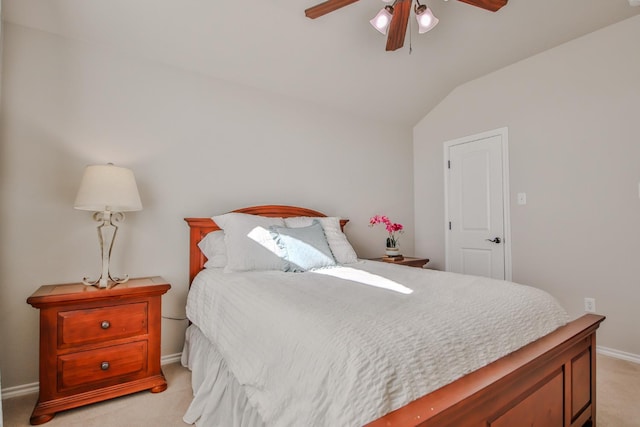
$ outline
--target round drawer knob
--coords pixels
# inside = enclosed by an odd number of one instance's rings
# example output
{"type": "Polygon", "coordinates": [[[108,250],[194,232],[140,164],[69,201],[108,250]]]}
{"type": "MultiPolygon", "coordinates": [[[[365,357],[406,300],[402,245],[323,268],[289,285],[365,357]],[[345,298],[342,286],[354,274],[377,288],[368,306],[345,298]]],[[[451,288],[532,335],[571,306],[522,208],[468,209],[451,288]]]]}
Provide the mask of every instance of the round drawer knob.
{"type": "Polygon", "coordinates": [[[101,370],[105,371],[109,369],[110,365],[108,361],[107,363],[106,361],[101,363],[101,370]]]}
{"type": "Polygon", "coordinates": [[[105,320],[101,322],[101,328],[104,329],[108,329],[110,326],[110,322],[106,320],[105,320]]]}

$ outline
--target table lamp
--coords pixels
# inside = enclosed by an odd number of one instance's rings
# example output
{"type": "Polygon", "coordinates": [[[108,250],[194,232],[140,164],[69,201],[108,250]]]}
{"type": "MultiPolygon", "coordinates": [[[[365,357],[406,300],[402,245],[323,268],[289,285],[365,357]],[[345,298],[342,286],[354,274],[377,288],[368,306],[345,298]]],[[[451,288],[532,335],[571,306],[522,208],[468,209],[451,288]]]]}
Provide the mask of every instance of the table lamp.
{"type": "Polygon", "coordinates": [[[83,284],[102,288],[109,288],[109,281],[116,283],[125,283],[129,278],[127,274],[123,278],[112,277],[109,268],[111,252],[118,228],[116,223],[125,220],[124,212],[141,210],[142,206],[133,172],[129,169],[116,166],[111,163],[104,165],[91,165],[86,167],[82,179],[74,204],[74,209],[94,211],[93,219],[100,223],[97,227],[102,256],[102,275],[94,281],[90,281],[86,276],[83,280],[83,284]]]}

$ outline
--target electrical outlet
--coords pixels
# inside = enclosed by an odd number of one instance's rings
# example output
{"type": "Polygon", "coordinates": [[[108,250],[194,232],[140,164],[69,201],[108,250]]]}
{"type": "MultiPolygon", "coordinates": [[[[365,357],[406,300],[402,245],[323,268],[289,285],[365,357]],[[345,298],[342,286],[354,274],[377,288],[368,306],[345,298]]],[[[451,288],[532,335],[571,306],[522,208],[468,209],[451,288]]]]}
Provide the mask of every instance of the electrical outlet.
{"type": "Polygon", "coordinates": [[[527,204],[526,193],[517,193],[517,201],[518,205],[525,205],[527,204]]]}
{"type": "Polygon", "coordinates": [[[596,307],[595,298],[585,298],[584,301],[584,306],[585,312],[595,313],[596,311],[596,307]]]}

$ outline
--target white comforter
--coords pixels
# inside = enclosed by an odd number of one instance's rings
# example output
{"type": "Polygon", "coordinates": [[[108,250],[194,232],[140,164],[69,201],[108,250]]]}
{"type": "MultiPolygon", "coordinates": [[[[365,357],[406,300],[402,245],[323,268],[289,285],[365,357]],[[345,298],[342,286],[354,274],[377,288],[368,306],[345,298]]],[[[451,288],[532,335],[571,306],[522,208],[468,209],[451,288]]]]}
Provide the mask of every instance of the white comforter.
{"type": "Polygon", "coordinates": [[[537,289],[502,281],[368,261],[362,261],[346,267],[303,273],[264,272],[226,273],[211,269],[202,271],[194,281],[188,298],[187,315],[217,347],[253,405],[267,426],[360,426],[493,361],[556,329],[567,322],[567,314],[550,295],[537,289]],[[355,281],[332,277],[354,273],[359,276],[355,281]]]}

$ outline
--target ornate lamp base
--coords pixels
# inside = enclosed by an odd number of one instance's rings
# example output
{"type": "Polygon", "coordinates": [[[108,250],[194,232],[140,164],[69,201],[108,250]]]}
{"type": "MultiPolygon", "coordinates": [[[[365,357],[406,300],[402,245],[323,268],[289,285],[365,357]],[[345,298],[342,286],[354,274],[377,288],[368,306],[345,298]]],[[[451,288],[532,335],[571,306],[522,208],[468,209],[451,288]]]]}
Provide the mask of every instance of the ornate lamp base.
{"type": "Polygon", "coordinates": [[[109,274],[105,279],[105,276],[102,276],[94,281],[90,281],[88,277],[84,277],[82,281],[83,284],[89,286],[95,286],[99,288],[109,288],[117,284],[125,283],[129,280],[129,276],[125,274],[124,278],[115,278],[111,277],[109,272],[109,274]]]}
{"type": "Polygon", "coordinates": [[[97,228],[101,248],[102,260],[102,273],[100,277],[92,282],[88,277],[83,278],[82,283],[88,286],[96,286],[100,288],[107,288],[115,284],[126,283],[129,279],[128,274],[122,278],[116,277],[112,277],[109,271],[109,265],[111,253],[118,227],[114,222],[124,221],[125,217],[124,213],[120,212],[103,211],[93,213],[93,219],[101,223],[97,228]]]}

